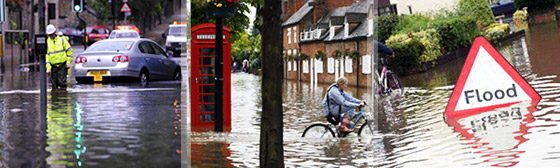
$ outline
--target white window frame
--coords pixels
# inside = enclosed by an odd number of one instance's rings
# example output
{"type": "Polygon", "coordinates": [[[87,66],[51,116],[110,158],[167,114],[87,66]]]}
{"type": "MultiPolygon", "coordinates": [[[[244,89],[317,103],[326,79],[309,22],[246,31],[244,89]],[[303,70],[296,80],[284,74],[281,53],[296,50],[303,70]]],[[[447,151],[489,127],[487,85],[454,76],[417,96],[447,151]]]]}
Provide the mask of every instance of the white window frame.
{"type": "Polygon", "coordinates": [[[345,56],[345,73],[353,73],[353,61],[349,56],[345,56]]]}
{"type": "Polygon", "coordinates": [[[368,35],[373,35],[374,33],[374,23],[373,19],[368,19],[368,35]]]}
{"type": "Polygon", "coordinates": [[[298,32],[297,31],[297,27],[293,27],[293,33],[294,37],[293,40],[294,38],[294,43],[299,43],[297,41],[298,37],[297,39],[298,32]]]}
{"type": "Polygon", "coordinates": [[[315,69],[318,74],[320,73],[321,75],[323,72],[323,61],[319,59],[317,60],[316,58],[315,63],[315,69]]]}
{"type": "Polygon", "coordinates": [[[304,74],[308,74],[309,72],[309,64],[308,60],[303,60],[302,63],[302,70],[304,74]]]}
{"type": "Polygon", "coordinates": [[[291,44],[291,28],[288,28],[287,34],[288,40],[288,44],[291,44]]]}
{"type": "Polygon", "coordinates": [[[362,74],[371,74],[372,65],[371,62],[372,62],[371,57],[370,55],[365,55],[361,57],[362,65],[362,74]]]}
{"type": "Polygon", "coordinates": [[[334,58],[328,58],[327,62],[328,72],[330,74],[334,74],[335,72],[335,62],[334,58]]]}
{"type": "MultiPolygon", "coordinates": [[[[288,61],[288,71],[292,71],[291,65],[292,63],[292,61],[288,61]]],[[[288,53],[287,55],[291,55],[292,51],[291,53],[291,50],[288,50],[287,54],[288,53]]]]}
{"type": "MultiPolygon", "coordinates": [[[[294,71],[297,71],[297,65],[298,61],[294,61],[294,71]]],[[[297,50],[295,49],[293,49],[293,55],[296,56],[297,56],[297,50]]]]}

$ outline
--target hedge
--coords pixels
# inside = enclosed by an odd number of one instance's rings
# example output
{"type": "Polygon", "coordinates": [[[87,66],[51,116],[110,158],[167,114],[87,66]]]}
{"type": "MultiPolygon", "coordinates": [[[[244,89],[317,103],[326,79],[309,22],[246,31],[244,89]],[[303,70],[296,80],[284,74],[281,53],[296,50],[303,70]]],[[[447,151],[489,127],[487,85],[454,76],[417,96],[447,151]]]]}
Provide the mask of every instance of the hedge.
{"type": "Polygon", "coordinates": [[[376,23],[378,23],[378,33],[377,31],[378,37],[378,41],[385,43],[385,42],[393,33],[399,20],[399,16],[397,15],[382,15],[384,16],[380,16],[376,19],[378,19],[376,23]]]}
{"type": "Polygon", "coordinates": [[[446,18],[432,21],[429,27],[434,28],[438,33],[441,38],[440,45],[444,52],[454,51],[455,50],[464,47],[469,46],[473,41],[476,36],[481,35],[481,31],[477,27],[476,20],[472,17],[466,17],[461,17],[446,18]]]}
{"type": "Polygon", "coordinates": [[[398,74],[408,74],[414,72],[416,67],[419,67],[420,57],[425,50],[424,46],[421,42],[419,38],[412,38],[405,34],[399,34],[390,37],[387,41],[387,45],[393,49],[395,53],[397,53],[395,57],[390,57],[388,67],[394,72],[398,74]]]}

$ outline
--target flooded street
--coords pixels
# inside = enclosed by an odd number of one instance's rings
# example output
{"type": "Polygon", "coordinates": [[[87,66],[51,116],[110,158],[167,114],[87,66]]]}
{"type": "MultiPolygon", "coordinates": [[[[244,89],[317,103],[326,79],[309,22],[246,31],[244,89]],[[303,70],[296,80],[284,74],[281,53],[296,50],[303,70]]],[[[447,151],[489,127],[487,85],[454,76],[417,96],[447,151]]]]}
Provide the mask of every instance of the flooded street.
{"type": "MultiPolygon", "coordinates": [[[[321,102],[328,85],[311,86],[307,82],[285,81],[283,98],[284,116],[284,159],[286,167],[415,167],[484,166],[511,167],[556,166],[560,159],[560,146],[556,142],[560,140],[560,85],[558,60],[560,33],[555,23],[532,25],[525,37],[497,46],[497,50],[509,61],[542,97],[541,102],[526,102],[467,117],[445,120],[443,114],[465,60],[459,59],[425,73],[402,77],[402,83],[406,86],[404,96],[380,99],[381,106],[375,115],[371,106],[364,110],[367,116],[374,119],[375,136],[371,137],[358,137],[354,133],[345,138],[320,139],[302,138],[301,135],[305,127],[313,123],[325,123],[321,108],[321,102]]],[[[232,129],[231,133],[193,132],[191,137],[192,167],[258,167],[260,110],[260,77],[243,73],[232,74],[232,129]]],[[[349,88],[348,92],[358,98],[373,102],[371,90],[364,88],[349,88]]]]}
{"type": "Polygon", "coordinates": [[[71,84],[67,92],[48,92],[47,97],[47,107],[46,122],[40,118],[40,98],[37,72],[17,72],[4,74],[1,80],[4,85],[0,91],[0,163],[0,167],[180,167],[181,145],[180,131],[181,113],[180,109],[181,105],[180,84],[176,82],[162,81],[153,82],[142,88],[139,83],[89,84],[71,84]]]}

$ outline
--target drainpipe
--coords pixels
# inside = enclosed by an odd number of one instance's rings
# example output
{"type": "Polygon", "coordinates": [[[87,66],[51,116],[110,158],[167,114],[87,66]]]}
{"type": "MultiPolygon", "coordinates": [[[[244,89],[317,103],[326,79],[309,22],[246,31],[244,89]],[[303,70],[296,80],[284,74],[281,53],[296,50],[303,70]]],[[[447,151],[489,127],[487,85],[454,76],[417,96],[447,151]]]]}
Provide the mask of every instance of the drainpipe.
{"type": "MultiPolygon", "coordinates": [[[[359,73],[360,67],[360,58],[359,60],[360,56],[357,60],[356,80],[358,89],[360,86],[360,82],[359,82],[360,80],[359,75],[360,71],[359,73]]],[[[356,40],[356,49],[359,53],[360,50],[359,49],[359,40],[356,40]]]]}

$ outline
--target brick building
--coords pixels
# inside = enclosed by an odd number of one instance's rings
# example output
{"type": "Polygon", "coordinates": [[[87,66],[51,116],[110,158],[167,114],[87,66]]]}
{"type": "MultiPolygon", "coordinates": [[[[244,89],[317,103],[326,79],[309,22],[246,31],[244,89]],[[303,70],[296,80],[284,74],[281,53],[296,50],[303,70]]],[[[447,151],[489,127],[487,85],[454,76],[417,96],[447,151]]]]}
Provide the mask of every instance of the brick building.
{"type": "Polygon", "coordinates": [[[372,56],[373,50],[371,42],[367,41],[373,37],[373,17],[380,14],[378,8],[373,6],[373,0],[310,1],[305,1],[298,10],[292,13],[294,10],[289,8],[291,3],[297,7],[297,0],[293,1],[288,0],[284,7],[288,7],[284,12],[286,18],[283,24],[283,34],[284,54],[293,55],[303,53],[308,55],[310,59],[295,61],[284,61],[284,78],[290,80],[298,80],[304,82],[330,84],[340,77],[348,77],[350,86],[354,86],[367,87],[372,81],[371,77],[372,69],[372,56]],[[353,59],[347,56],[337,60],[331,57],[331,53],[335,50],[343,51],[347,49],[351,51],[355,50],[359,52],[359,59],[353,59]],[[315,53],[319,50],[323,51],[327,57],[323,60],[319,59],[315,59],[315,53]]]}

